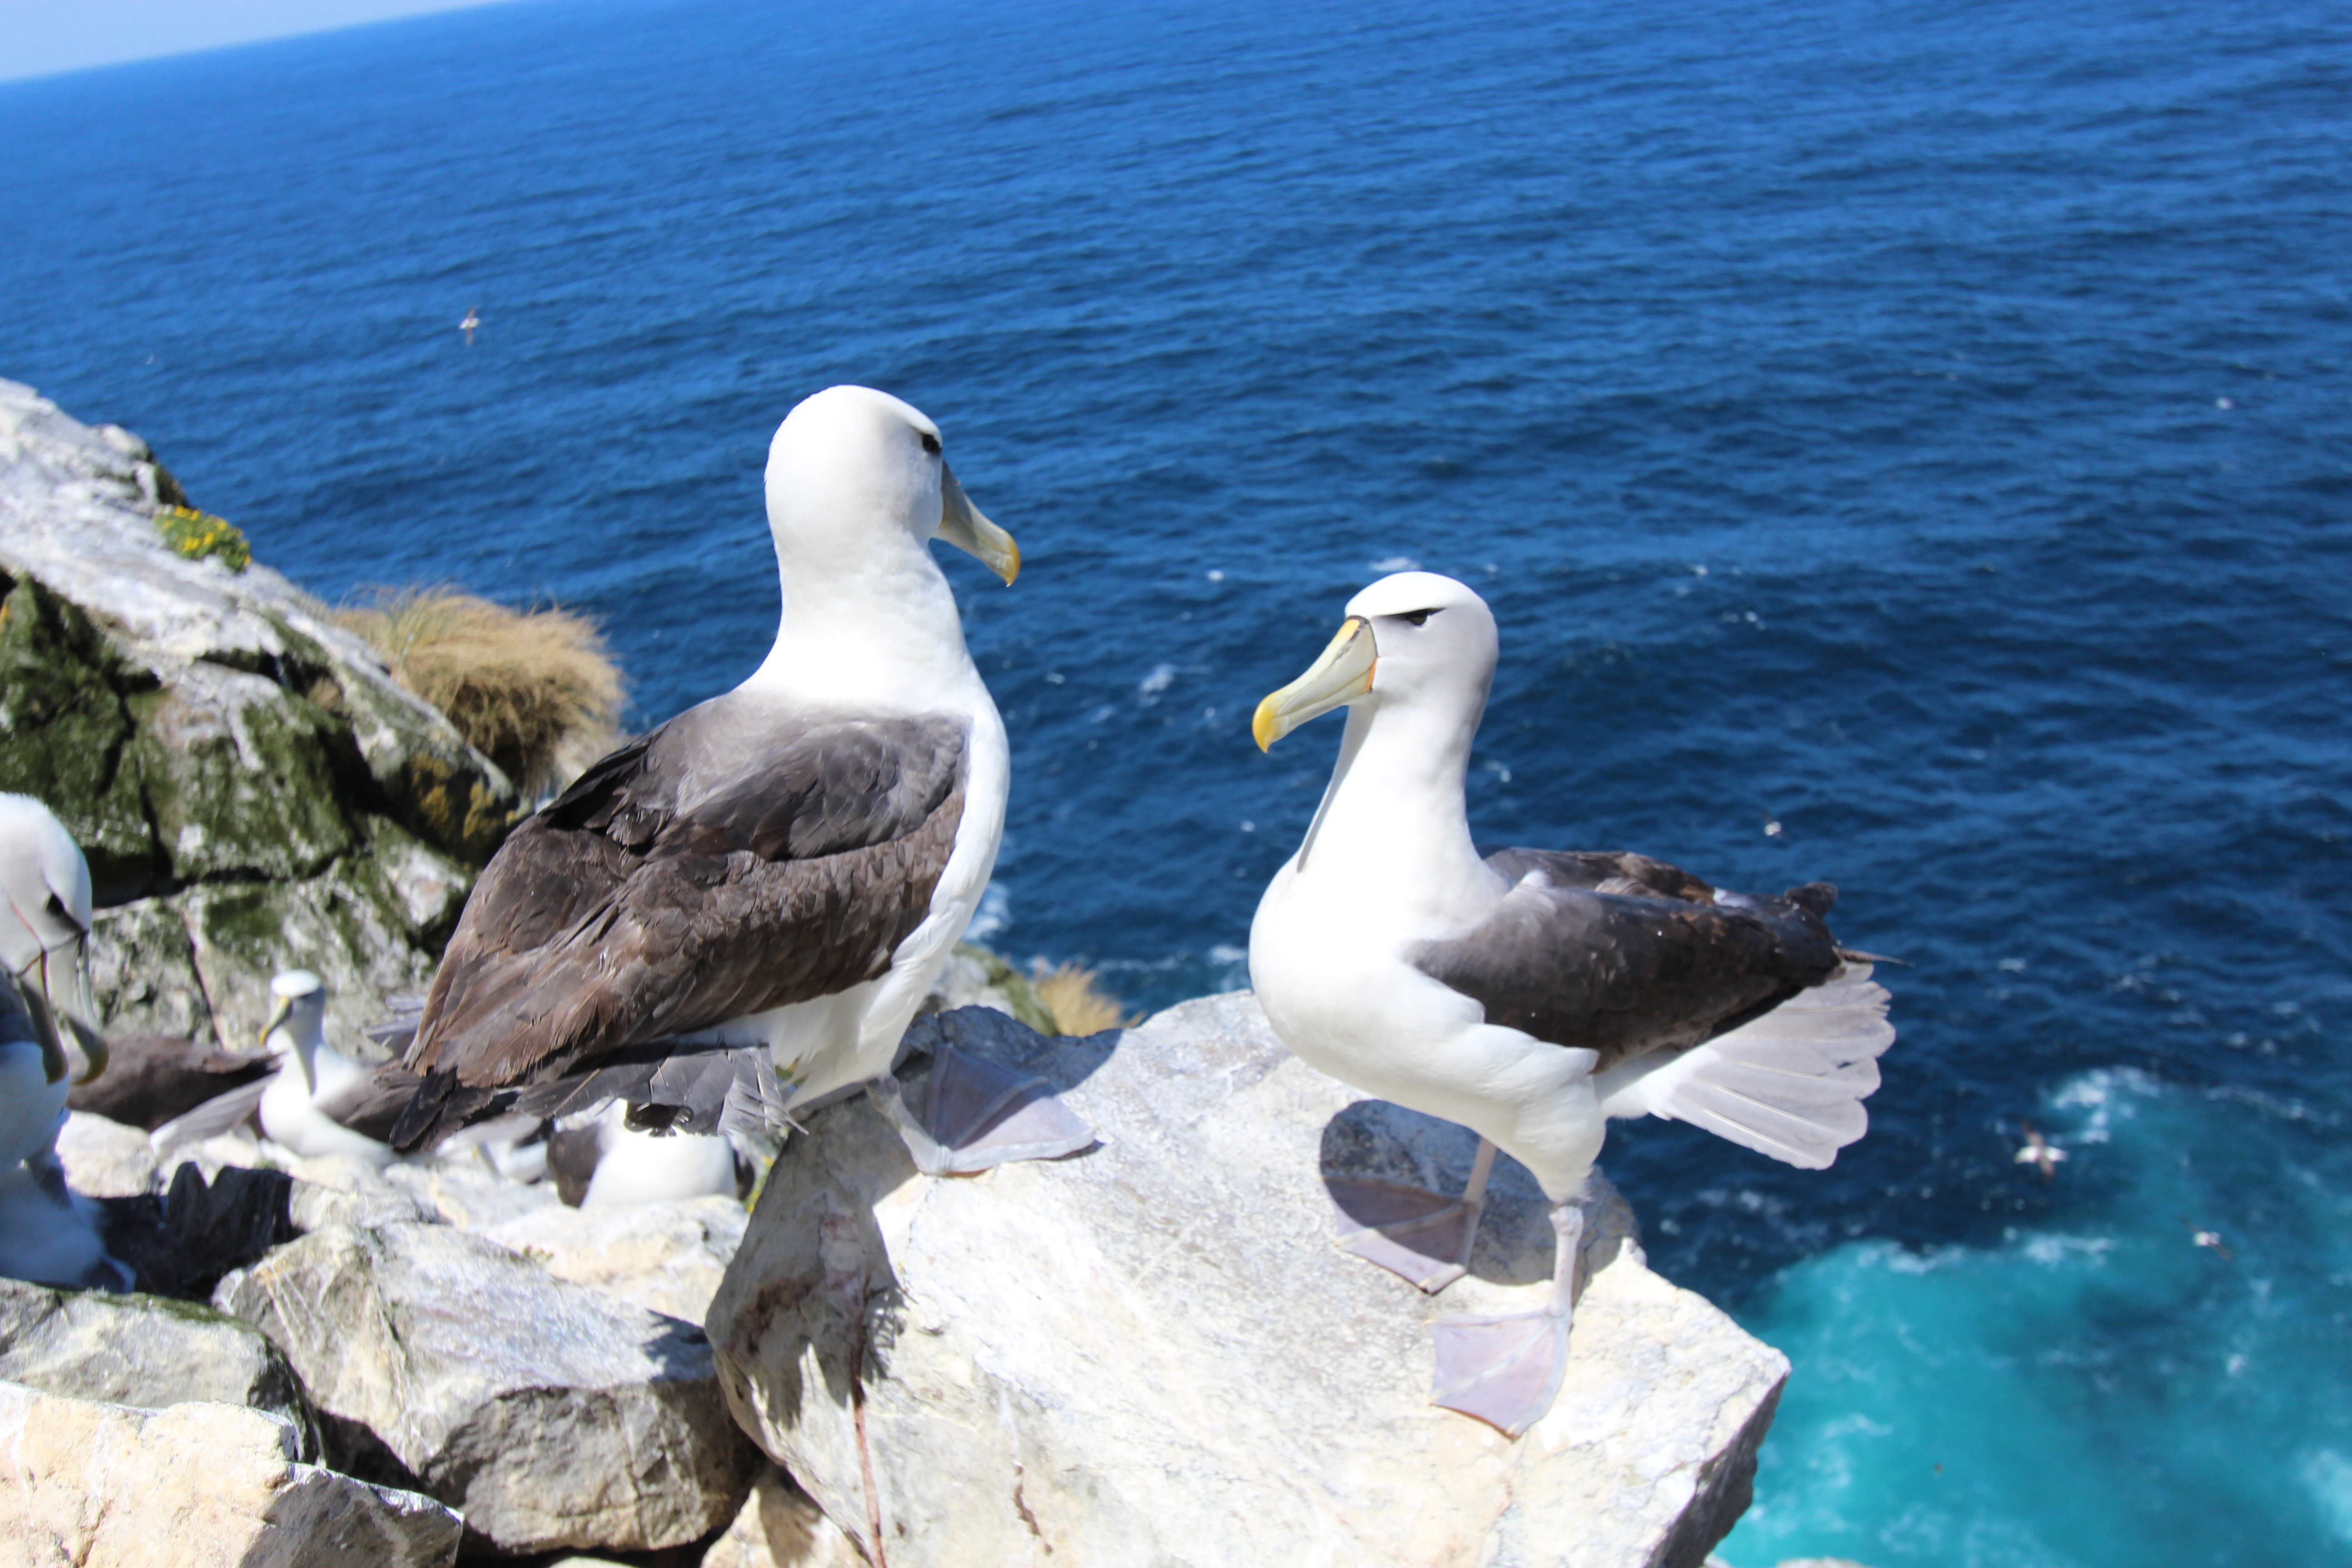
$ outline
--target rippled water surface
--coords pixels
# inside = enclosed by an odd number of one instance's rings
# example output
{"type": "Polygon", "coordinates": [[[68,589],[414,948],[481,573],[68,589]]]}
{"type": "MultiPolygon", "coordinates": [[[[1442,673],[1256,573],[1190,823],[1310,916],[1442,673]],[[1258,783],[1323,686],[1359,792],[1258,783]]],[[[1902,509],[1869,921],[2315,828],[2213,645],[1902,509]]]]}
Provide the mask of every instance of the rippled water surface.
{"type": "Polygon", "coordinates": [[[1834,879],[1844,940],[1891,955],[1902,1036],[1865,1140],[1824,1175],[1789,1171],[1675,1125],[1623,1128],[1608,1152],[1666,1274],[1710,1293],[1796,1362],[1750,1515],[1722,1550],[1740,1568],[1830,1552],[1874,1566],[2352,1563],[2352,1087],[2347,694],[2352,688],[2352,19],[2336,5],[1938,4],[1324,5],[620,5],[536,3],[0,87],[0,373],[150,437],[201,504],[246,528],[258,555],[328,597],[428,579],[604,617],[648,724],[748,673],[772,633],[776,588],[759,501],[767,436],[799,395],[842,379],[888,386],[936,416],[974,499],[1020,537],[1029,565],[1013,591],[949,561],[1016,752],[993,941],[1013,953],[1094,963],[1138,1006],[1235,983],[1255,897],[1306,823],[1338,737],[1336,722],[1257,754],[1248,710],[1318,649],[1355,587],[1407,560],[1468,579],[1496,604],[1506,645],[1472,790],[1482,840],[1647,850],[1734,887],[1834,879]],[[2071,1152],[2053,1182],[2010,1160],[2025,1117],[2071,1152]]]}

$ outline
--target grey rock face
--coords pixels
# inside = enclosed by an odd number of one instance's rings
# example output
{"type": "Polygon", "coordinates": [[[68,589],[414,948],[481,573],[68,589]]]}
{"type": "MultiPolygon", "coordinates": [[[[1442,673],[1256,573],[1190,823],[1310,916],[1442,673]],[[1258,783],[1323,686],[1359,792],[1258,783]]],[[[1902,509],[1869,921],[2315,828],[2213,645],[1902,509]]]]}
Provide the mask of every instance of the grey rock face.
{"type": "Polygon", "coordinates": [[[297,1430],[282,1419],[238,1405],[191,1402],[152,1410],[68,1397],[0,1381],[0,1561],[59,1568],[178,1568],[184,1564],[236,1564],[240,1568],[447,1568],[460,1546],[461,1523],[448,1509],[414,1493],[370,1485],[299,1460],[297,1430]]]}
{"type": "Polygon", "coordinates": [[[44,799],[85,847],[101,910],[92,970],[109,1026],[251,1047],[266,1009],[268,975],[291,963],[318,970],[331,986],[331,1037],[356,1050],[382,991],[420,988],[480,865],[517,815],[511,784],[437,712],[395,685],[366,646],[331,624],[324,609],[263,564],[235,574],[216,560],[187,561],[164,545],[154,521],[161,503],[184,499],[140,439],[116,428],[83,426],[23,385],[0,380],[0,787],[44,799]]]}
{"type": "Polygon", "coordinates": [[[749,1217],[741,1205],[728,1197],[709,1196],[692,1200],[596,1209],[573,1209],[556,1203],[479,1231],[486,1237],[532,1258],[556,1278],[595,1289],[615,1299],[699,1326],[746,1229],[749,1217]]]}
{"type": "Polygon", "coordinates": [[[408,1483],[462,1512],[470,1536],[515,1554],[570,1547],[642,1551],[693,1542],[728,1522],[740,1506],[757,1457],[731,1423],[718,1388],[709,1344],[698,1330],[550,1277],[532,1261],[479,1237],[436,1224],[329,1227],[278,1248],[252,1268],[223,1279],[215,1302],[259,1327],[290,1359],[326,1422],[330,1458],[369,1479],[408,1483]]]}
{"type": "Polygon", "coordinates": [[[1788,1363],[1708,1304],[1647,1270],[1622,1201],[1599,1180],[1587,1202],[1584,1278],[1570,1363],[1556,1408],[1519,1442],[1426,1403],[1433,1360],[1425,1323],[1446,1312],[1531,1310],[1546,1298],[1551,1234],[1533,1180],[1504,1162],[1470,1275],[1435,1300],[1339,1250],[1318,1168],[1461,1184],[1475,1146],[1466,1131],[1361,1098],[1287,1056],[1249,995],[1188,1002],[1121,1036],[1045,1041],[1000,1015],[968,1009],[917,1024],[1040,1073],[1104,1134],[1100,1147],[1063,1162],[1006,1166],[975,1180],[919,1176],[895,1132],[862,1097],[821,1111],[779,1161],[708,1320],[736,1415],[841,1528],[866,1545],[872,1509],[892,1568],[1068,1561],[1109,1568],[1245,1563],[1695,1568],[1739,1513],[1788,1363]]]}
{"type": "Polygon", "coordinates": [[[298,1436],[296,1458],[316,1459],[319,1447],[308,1400],[286,1359],[251,1325],[202,1305],[155,1297],[58,1289],[0,1278],[0,1378],[48,1393],[106,1403],[152,1407],[193,1402],[244,1405],[284,1417],[298,1436]]]}

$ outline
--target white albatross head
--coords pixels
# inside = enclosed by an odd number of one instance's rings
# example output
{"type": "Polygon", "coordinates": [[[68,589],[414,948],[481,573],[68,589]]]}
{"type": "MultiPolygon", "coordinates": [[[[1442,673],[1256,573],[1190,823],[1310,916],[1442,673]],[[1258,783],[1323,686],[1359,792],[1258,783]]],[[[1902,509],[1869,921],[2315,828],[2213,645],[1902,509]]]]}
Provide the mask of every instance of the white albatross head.
{"type": "Polygon", "coordinates": [[[1346,619],[1325,650],[1301,677],[1263,699],[1254,716],[1253,731],[1262,751],[1315,716],[1370,700],[1373,708],[1433,708],[1475,732],[1499,652],[1496,622],[1485,601],[1465,584],[1437,574],[1408,571],[1382,578],[1358,593],[1346,606],[1346,619]]]}
{"type": "Polygon", "coordinates": [[[892,529],[919,544],[936,537],[972,555],[1010,585],[1020,573],[1020,552],[1013,539],[974,508],[945,460],[940,432],[931,418],[901,399],[870,388],[840,384],[805,398],[782,420],[772,442],[765,483],[771,527],[785,568],[864,563],[892,529]]]}
{"type": "Polygon", "coordinates": [[[322,979],[312,971],[295,969],[277,973],[269,984],[275,1005],[262,1030],[262,1047],[265,1053],[290,1050],[308,1089],[316,1092],[316,1054],[324,1042],[323,1023],[328,996],[322,979]]]}
{"type": "Polygon", "coordinates": [[[868,388],[836,385],[794,406],[773,436],[765,480],[768,518],[778,562],[782,603],[776,644],[745,687],[834,704],[904,707],[948,690],[981,689],[965,646],[956,596],[927,545],[939,538],[975,556],[1010,585],[1020,570],[1020,552],[1013,538],[973,507],[944,459],[940,435],[931,419],[900,399],[868,388]]]}

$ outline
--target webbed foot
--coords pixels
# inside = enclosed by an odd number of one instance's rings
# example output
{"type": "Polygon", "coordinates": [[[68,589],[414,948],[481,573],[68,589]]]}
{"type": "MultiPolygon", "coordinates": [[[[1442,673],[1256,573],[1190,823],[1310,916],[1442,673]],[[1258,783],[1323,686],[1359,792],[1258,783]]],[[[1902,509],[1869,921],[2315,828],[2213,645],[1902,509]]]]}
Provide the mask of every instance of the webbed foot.
{"type": "Polygon", "coordinates": [[[885,1073],[870,1088],[878,1106],[896,1126],[919,1170],[933,1176],[973,1174],[1013,1161],[1055,1159],[1080,1151],[1097,1141],[1093,1128],[1057,1099],[1045,1081],[942,1044],[935,1051],[921,1114],[910,1112],[896,1078],[885,1073]]]}
{"type": "Polygon", "coordinates": [[[1569,1311],[1546,1309],[1530,1313],[1445,1318],[1431,1327],[1437,1352],[1431,1402],[1487,1422],[1512,1438],[1520,1436],[1550,1409],[1560,1385],[1568,1357],[1570,1321],[1569,1311]]]}
{"type": "Polygon", "coordinates": [[[1472,1173],[1461,1196],[1452,1197],[1408,1184],[1381,1179],[1326,1175],[1325,1187],[1339,1214],[1339,1247],[1407,1279],[1424,1292],[1436,1293],[1466,1272],[1484,1206],[1484,1196],[1496,1146],[1482,1139],[1472,1173]]]}
{"type": "Polygon", "coordinates": [[[1339,1247],[1403,1278],[1425,1292],[1437,1292],[1465,1273],[1483,1206],[1407,1184],[1367,1178],[1325,1177],[1325,1184],[1339,1217],[1339,1247]]]}
{"type": "Polygon", "coordinates": [[[1569,1356],[1574,1277],[1582,1227],[1581,1208],[1572,1201],[1554,1205],[1550,1217],[1555,1230],[1556,1255],[1551,1300],[1542,1310],[1521,1313],[1449,1317],[1431,1326],[1436,1354],[1431,1402],[1485,1421],[1515,1439],[1549,1412],[1560,1386],[1569,1356]]]}

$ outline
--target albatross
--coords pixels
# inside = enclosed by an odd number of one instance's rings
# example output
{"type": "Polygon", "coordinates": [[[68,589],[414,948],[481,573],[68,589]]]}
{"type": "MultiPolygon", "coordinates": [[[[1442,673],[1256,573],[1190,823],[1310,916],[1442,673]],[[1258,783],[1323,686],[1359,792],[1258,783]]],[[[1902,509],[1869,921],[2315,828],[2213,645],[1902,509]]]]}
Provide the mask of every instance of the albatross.
{"type": "Polygon", "coordinates": [[[53,1160],[54,1143],[73,1083],[95,1079],[107,1064],[104,1042],[97,1031],[88,971],[88,942],[93,918],[91,884],[86,859],[69,833],[44,803],[26,795],[0,793],[0,962],[21,986],[28,1022],[0,1044],[0,1172],[22,1161],[53,1160]],[[84,1070],[72,1071],[78,1057],[84,1070]]]}
{"type": "Polygon", "coordinates": [[[1336,768],[1299,850],[1272,879],[1252,924],[1249,962],[1254,987],[1280,1039],[1307,1064],[1381,1098],[1467,1126],[1482,1139],[1467,1188],[1457,1197],[1393,1184],[1328,1179],[1349,1249],[1434,1292],[1465,1270],[1496,1148],[1527,1165],[1550,1201],[1557,1257],[1548,1304],[1530,1313],[1440,1319],[1433,1401],[1518,1436],[1552,1406],[1567,1358],[1583,1191],[1611,1118],[1647,1114],[1688,1121],[1790,1164],[1820,1169],[1866,1130],[1863,1100],[1879,1084],[1876,1060],[1895,1037],[1867,962],[1839,948],[1823,923],[1836,889],[1815,882],[1774,898],[1735,894],[1643,855],[1508,849],[1481,858],[1467,827],[1464,779],[1498,654],[1496,621],[1479,595],[1452,578],[1412,571],[1381,578],[1353,598],[1339,633],[1301,678],[1264,699],[1253,722],[1262,750],[1319,713],[1349,709],[1336,768]]]}
{"type": "Polygon", "coordinates": [[[187,1144],[229,1131],[252,1118],[269,1140],[303,1159],[347,1155],[381,1167],[397,1158],[385,1138],[394,1121],[415,1093],[418,1080],[394,1068],[375,1068],[351,1059],[327,1041],[324,1026],[329,993],[324,981],[312,970],[290,969],[277,973],[268,983],[273,1007],[260,1032],[260,1056],[243,1059],[264,1066],[263,1075],[237,1083],[220,1074],[225,1089],[153,1128],[150,1138],[161,1160],[187,1144]]]}
{"type": "Polygon", "coordinates": [[[1021,565],[1017,544],[972,504],[945,459],[939,426],[914,406],[877,390],[839,385],[804,399],[779,426],[770,447],[764,495],[783,600],[772,648],[747,679],[608,754],[512,834],[483,872],[437,970],[405,1062],[424,1081],[393,1135],[407,1150],[483,1116],[520,1111],[554,1118],[619,1097],[647,1124],[696,1131],[776,1128],[824,1096],[866,1083],[925,1171],[940,1175],[1070,1152],[1092,1142],[1092,1131],[1034,1081],[950,1051],[935,1058],[923,1110],[910,1110],[891,1072],[902,1036],[978,906],[998,852],[1010,777],[1005,728],[967,651],[954,595],[927,545],[936,538],[974,555],[1010,585],[1021,565]]]}
{"type": "MultiPolygon", "coordinates": [[[[68,1189],[53,1145],[64,1114],[62,1101],[44,1100],[39,1104],[57,1106],[47,1111],[11,1101],[1,1109],[9,1140],[0,1162],[0,1276],[61,1287],[130,1289],[133,1282],[130,1269],[105,1253],[97,1205],[68,1189]]],[[[62,1081],[64,1052],[51,1014],[34,985],[19,983],[13,974],[0,974],[0,1061],[24,1057],[57,1063],[62,1081]]]]}

